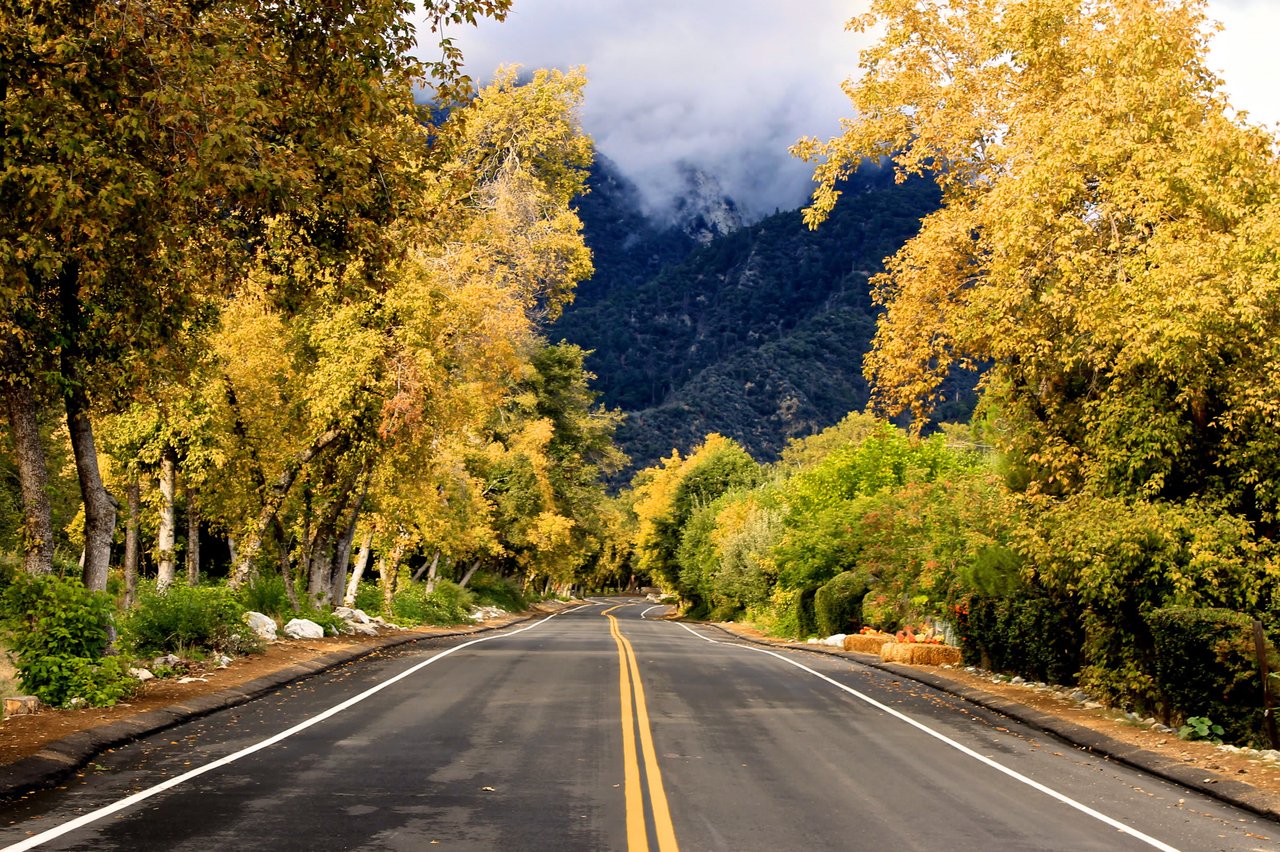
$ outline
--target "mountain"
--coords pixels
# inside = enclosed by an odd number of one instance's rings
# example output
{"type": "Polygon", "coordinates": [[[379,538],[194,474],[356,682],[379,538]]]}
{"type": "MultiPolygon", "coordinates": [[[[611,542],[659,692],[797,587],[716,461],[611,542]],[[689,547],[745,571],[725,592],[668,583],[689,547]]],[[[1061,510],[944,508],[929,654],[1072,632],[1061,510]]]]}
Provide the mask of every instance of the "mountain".
{"type": "MultiPolygon", "coordinates": [[[[817,232],[807,229],[798,211],[781,212],[743,227],[730,200],[719,197],[713,180],[690,172],[689,193],[676,204],[673,219],[659,222],[643,214],[638,190],[603,160],[580,207],[587,243],[593,250],[597,271],[549,333],[595,351],[588,361],[605,404],[629,413],[618,437],[637,470],[678,448],[684,452],[713,430],[737,439],[760,460],[773,459],[789,438],[814,433],[867,404],[868,390],[860,365],[874,333],[876,311],[867,284],[888,256],[918,230],[920,219],[938,207],[938,193],[932,182],[912,179],[899,186],[888,171],[865,170],[850,181],[832,217],[817,232]]],[[[952,400],[973,386],[961,379],[952,400]]],[[[956,410],[942,415],[966,416],[963,398],[956,410]]]]}

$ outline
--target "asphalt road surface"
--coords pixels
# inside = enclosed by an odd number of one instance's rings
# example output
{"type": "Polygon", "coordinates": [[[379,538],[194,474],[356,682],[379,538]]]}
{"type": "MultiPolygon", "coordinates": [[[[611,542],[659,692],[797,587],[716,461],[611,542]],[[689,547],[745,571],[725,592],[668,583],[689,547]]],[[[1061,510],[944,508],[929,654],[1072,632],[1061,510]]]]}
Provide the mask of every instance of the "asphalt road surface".
{"type": "Polygon", "coordinates": [[[99,756],[83,775],[64,787],[0,807],[0,849],[155,850],[675,850],[1280,850],[1280,826],[1094,756],[953,697],[842,658],[751,646],[709,628],[656,620],[664,608],[615,598],[474,639],[429,640],[334,670],[268,696],[99,756]]]}

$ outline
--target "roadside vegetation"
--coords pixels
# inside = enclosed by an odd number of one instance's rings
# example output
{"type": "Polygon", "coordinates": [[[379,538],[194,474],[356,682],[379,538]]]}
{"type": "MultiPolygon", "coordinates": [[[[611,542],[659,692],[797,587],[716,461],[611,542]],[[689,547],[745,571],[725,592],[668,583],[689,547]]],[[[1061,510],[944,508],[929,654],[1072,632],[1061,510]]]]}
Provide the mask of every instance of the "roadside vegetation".
{"type": "Polygon", "coordinates": [[[467,623],[477,607],[518,608],[569,586],[601,558],[605,524],[602,477],[624,462],[611,440],[619,417],[597,405],[579,347],[547,341],[541,333],[592,269],[572,200],[581,194],[593,151],[579,121],[584,73],[504,69],[477,91],[443,28],[506,15],[508,0],[443,0],[423,5],[425,62],[413,59],[412,6],[374,1],[341,10],[310,2],[266,10],[220,1],[162,3],[145,16],[119,4],[53,5],[33,21],[5,12],[0,191],[5,199],[0,220],[0,391],[7,423],[0,431],[0,540],[8,553],[1,615],[23,687],[53,705],[111,703],[129,692],[133,663],[174,653],[186,660],[252,651],[258,641],[243,620],[247,610],[342,629],[334,606],[361,604],[370,616],[403,625],[467,623]],[[420,85],[434,98],[430,109],[414,102],[420,85]]]}
{"type": "Polygon", "coordinates": [[[686,457],[677,454],[635,476],[629,498],[634,563],[681,596],[690,615],[750,620],[778,635],[798,637],[830,632],[940,630],[960,644],[967,661],[1038,681],[1077,684],[1106,703],[1180,724],[1188,734],[1263,741],[1263,692],[1252,633],[1255,618],[1272,637],[1279,629],[1280,412],[1273,402],[1280,359],[1280,166],[1277,137],[1232,111],[1204,62],[1209,34],[1200,3],[1135,0],[919,4],[910,0],[876,0],[854,28],[878,34],[848,92],[858,117],[831,141],[801,140],[794,153],[814,163],[818,188],[806,217],[818,228],[841,194],[841,180],[866,160],[889,159],[901,176],[931,175],[944,199],[873,283],[883,313],[864,371],[876,394],[876,417],[857,414],[819,435],[792,443],[777,464],[758,468],[730,441],[715,435],[686,457]],[[928,422],[951,372],[981,370],[981,402],[971,423],[934,427],[928,422]]]}

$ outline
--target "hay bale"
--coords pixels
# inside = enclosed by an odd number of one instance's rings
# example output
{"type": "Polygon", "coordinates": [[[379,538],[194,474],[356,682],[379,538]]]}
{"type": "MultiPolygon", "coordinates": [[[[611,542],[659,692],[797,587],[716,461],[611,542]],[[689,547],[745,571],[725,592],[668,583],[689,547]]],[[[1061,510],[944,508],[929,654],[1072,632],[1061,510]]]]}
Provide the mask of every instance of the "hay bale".
{"type": "Polygon", "coordinates": [[[890,634],[879,633],[846,635],[843,645],[845,651],[873,654],[879,655],[883,644],[894,641],[890,634]]]}
{"type": "Polygon", "coordinates": [[[960,649],[952,646],[923,643],[908,643],[888,642],[879,650],[882,661],[915,665],[939,666],[949,664],[959,664],[962,659],[960,649]]]}
{"type": "Polygon", "coordinates": [[[918,665],[937,666],[958,664],[963,660],[960,649],[952,646],[933,644],[915,644],[911,664],[918,665]]]}

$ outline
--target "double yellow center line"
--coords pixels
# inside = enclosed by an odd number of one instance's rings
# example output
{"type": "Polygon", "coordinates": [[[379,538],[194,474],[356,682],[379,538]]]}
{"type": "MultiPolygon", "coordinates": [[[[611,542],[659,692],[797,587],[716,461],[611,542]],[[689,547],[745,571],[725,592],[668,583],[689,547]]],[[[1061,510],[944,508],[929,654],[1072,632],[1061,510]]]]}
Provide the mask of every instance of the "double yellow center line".
{"type": "Polygon", "coordinates": [[[637,751],[637,731],[644,762],[644,775],[647,782],[649,803],[652,812],[655,835],[660,852],[679,852],[654,746],[644,691],[635,654],[630,642],[621,632],[617,619],[611,613],[621,607],[615,606],[601,613],[609,619],[611,633],[617,644],[620,664],[620,683],[628,848],[629,852],[650,849],[640,766],[637,751]]]}

